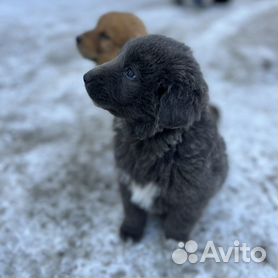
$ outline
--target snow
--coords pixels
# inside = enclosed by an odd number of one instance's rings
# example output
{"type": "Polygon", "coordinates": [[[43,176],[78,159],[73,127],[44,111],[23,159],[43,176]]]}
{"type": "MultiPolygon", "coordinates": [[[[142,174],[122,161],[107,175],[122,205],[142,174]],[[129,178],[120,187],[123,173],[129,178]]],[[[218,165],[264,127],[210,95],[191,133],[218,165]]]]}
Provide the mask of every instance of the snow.
{"type": "Polygon", "coordinates": [[[277,21],[276,12],[277,4],[275,0],[234,0],[229,6],[211,7],[203,10],[177,7],[169,0],[108,1],[37,1],[3,0],[1,4],[0,15],[1,53],[0,81],[0,276],[43,277],[61,276],[104,277],[277,277],[277,122],[277,53],[277,21]],[[83,74],[94,66],[92,62],[82,59],[75,48],[75,35],[93,27],[99,16],[110,10],[132,11],[143,19],[150,33],[164,34],[184,42],[192,47],[196,57],[200,63],[210,88],[211,99],[221,110],[221,131],[227,141],[230,163],[230,174],[224,188],[212,201],[192,235],[200,247],[199,255],[209,239],[219,246],[228,247],[237,239],[251,247],[262,246],[268,251],[265,263],[217,263],[210,261],[204,263],[176,265],[171,261],[171,255],[178,243],[165,240],[160,222],[154,217],[150,218],[144,239],[139,244],[123,243],[118,236],[118,229],[122,219],[122,209],[115,176],[111,139],[111,115],[93,105],[85,91],[82,79],[83,74]]]}

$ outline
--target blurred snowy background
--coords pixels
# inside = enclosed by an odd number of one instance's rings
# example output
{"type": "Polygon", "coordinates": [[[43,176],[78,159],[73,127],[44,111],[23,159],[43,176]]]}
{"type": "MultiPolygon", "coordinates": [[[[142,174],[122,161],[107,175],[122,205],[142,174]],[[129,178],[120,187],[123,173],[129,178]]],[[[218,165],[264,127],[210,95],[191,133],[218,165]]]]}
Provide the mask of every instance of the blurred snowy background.
{"type": "Polygon", "coordinates": [[[210,7],[204,10],[176,6],[169,0],[110,0],[102,1],[90,0],[70,1],[2,0],[0,4],[0,237],[0,276],[41,277],[67,276],[114,277],[277,277],[277,128],[277,0],[235,0],[229,5],[210,7]],[[165,34],[191,45],[209,84],[211,99],[222,112],[221,130],[227,142],[230,159],[230,176],[224,188],[212,202],[192,235],[198,242],[201,251],[208,240],[213,240],[217,246],[229,247],[237,239],[251,247],[260,246],[266,248],[267,258],[263,263],[216,263],[212,261],[196,264],[175,265],[170,258],[175,247],[165,241],[159,222],[155,219],[151,219],[144,238],[139,244],[123,243],[118,236],[118,228],[122,219],[122,209],[115,178],[111,140],[111,116],[106,112],[95,107],[85,92],[82,79],[83,74],[95,65],[81,58],[75,46],[75,36],[93,27],[101,14],[111,11],[132,11],[144,20],[150,33],[165,34]]]}

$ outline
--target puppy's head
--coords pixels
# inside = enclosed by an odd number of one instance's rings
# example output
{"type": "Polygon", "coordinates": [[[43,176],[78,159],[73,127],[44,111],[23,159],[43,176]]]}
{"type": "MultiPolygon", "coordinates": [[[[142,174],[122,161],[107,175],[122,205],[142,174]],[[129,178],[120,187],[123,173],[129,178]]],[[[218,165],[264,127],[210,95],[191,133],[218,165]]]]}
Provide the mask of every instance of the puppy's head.
{"type": "Polygon", "coordinates": [[[109,111],[115,116],[123,118],[134,127],[136,135],[140,138],[144,138],[154,135],[158,130],[165,129],[173,129],[182,127],[187,128],[200,119],[202,111],[207,108],[208,96],[207,92],[209,88],[204,80],[198,64],[192,55],[191,51],[187,46],[172,39],[158,35],[150,35],[129,41],[117,58],[111,61],[95,68],[84,75],[84,79],[87,91],[94,102],[99,106],[109,111]]]}
{"type": "Polygon", "coordinates": [[[129,13],[111,12],[102,16],[99,20],[95,29],[82,34],[76,38],[77,46],[79,50],[83,57],[87,58],[94,61],[99,64],[109,61],[117,56],[123,46],[128,40],[141,36],[148,34],[143,23],[139,18],[132,14],[129,13]]]}

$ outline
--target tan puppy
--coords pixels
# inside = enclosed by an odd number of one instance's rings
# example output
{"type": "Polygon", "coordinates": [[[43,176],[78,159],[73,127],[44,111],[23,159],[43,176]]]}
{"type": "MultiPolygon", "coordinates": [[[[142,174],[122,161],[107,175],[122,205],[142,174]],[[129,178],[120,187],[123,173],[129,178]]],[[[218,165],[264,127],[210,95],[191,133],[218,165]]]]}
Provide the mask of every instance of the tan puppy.
{"type": "Polygon", "coordinates": [[[100,17],[100,18],[95,29],[86,32],[80,35],[76,38],[77,46],[80,52],[83,57],[94,61],[98,64],[104,63],[116,57],[123,46],[130,39],[142,36],[147,35],[147,31],[145,26],[143,22],[136,16],[130,13],[116,12],[109,12],[100,17]]]}

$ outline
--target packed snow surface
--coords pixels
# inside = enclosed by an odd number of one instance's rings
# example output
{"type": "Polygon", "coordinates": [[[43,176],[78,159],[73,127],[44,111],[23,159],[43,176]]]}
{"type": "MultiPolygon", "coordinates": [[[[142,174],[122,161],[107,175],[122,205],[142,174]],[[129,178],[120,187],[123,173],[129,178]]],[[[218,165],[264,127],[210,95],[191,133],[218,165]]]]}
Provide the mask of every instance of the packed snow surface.
{"type": "Polygon", "coordinates": [[[277,55],[277,0],[234,0],[230,5],[216,6],[203,9],[175,6],[171,0],[111,0],[101,1],[91,0],[69,1],[2,0],[0,6],[0,167],[0,276],[37,277],[72,276],[85,277],[277,277],[277,140],[277,55]],[[111,116],[107,112],[95,107],[84,90],[82,75],[95,65],[81,58],[75,46],[75,36],[93,27],[100,15],[110,10],[134,12],[144,20],[150,33],[165,34],[191,46],[209,84],[211,101],[217,105],[221,111],[220,129],[227,143],[230,163],[229,177],[224,187],[212,201],[192,234],[199,247],[196,254],[200,256],[208,240],[213,240],[216,246],[230,247],[237,240],[251,247],[260,246],[266,249],[267,257],[263,263],[216,263],[212,260],[203,263],[176,265],[171,259],[171,254],[177,247],[177,243],[165,239],[159,220],[151,216],[144,239],[139,244],[123,243],[118,236],[118,230],[123,214],[115,177],[112,144],[111,116]]]}

